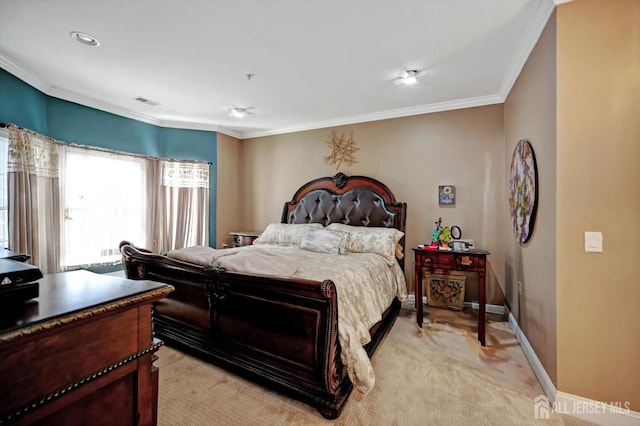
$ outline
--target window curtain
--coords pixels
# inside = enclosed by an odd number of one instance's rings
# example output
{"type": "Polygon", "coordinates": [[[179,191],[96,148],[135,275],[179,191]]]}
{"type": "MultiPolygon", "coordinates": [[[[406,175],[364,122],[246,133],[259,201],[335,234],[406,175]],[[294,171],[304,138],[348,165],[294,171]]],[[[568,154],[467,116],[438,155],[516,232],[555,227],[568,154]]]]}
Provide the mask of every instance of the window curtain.
{"type": "Polygon", "coordinates": [[[48,137],[11,125],[9,125],[9,155],[7,169],[9,250],[30,255],[32,263],[40,268],[43,274],[59,272],[60,244],[60,201],[58,160],[60,145],[48,137]]]}
{"type": "Polygon", "coordinates": [[[164,219],[164,197],[162,189],[162,166],[163,160],[155,158],[146,159],[146,180],[147,196],[146,201],[147,209],[146,232],[148,242],[146,248],[156,253],[165,253],[169,250],[168,246],[165,242],[164,219]]]}
{"type": "Polygon", "coordinates": [[[160,160],[162,176],[160,191],[157,200],[160,204],[163,216],[162,221],[156,222],[164,224],[154,240],[158,245],[158,252],[164,252],[175,249],[198,245],[209,246],[209,164],[198,162],[185,162],[160,160]]]}

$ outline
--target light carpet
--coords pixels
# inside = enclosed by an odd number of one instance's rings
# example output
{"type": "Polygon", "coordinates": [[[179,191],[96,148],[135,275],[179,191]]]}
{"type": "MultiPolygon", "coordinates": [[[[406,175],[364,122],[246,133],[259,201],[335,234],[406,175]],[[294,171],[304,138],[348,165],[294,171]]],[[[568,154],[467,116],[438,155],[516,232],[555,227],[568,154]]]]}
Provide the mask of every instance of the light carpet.
{"type": "Polygon", "coordinates": [[[160,425],[374,425],[456,425],[469,424],[492,425],[564,425],[577,426],[590,424],[579,419],[554,413],[545,422],[534,417],[534,399],[543,392],[508,324],[499,317],[491,315],[487,327],[487,346],[482,348],[476,338],[478,316],[472,311],[457,312],[429,307],[422,329],[415,323],[415,310],[411,304],[404,304],[399,317],[388,336],[378,349],[372,360],[376,376],[376,385],[370,393],[363,396],[353,391],[338,420],[326,420],[314,408],[266,389],[217,367],[165,346],[158,350],[160,374],[158,418],[160,425]]]}

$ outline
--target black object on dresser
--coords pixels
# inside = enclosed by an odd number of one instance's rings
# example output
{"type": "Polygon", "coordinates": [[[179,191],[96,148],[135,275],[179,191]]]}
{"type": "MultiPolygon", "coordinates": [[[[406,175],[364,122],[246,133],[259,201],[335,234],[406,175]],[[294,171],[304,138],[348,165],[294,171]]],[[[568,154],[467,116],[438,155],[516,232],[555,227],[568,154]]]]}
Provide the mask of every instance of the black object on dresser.
{"type": "Polygon", "coordinates": [[[20,254],[5,249],[0,252],[0,306],[5,307],[14,305],[39,296],[39,285],[37,281],[44,276],[38,267],[24,263],[31,256],[20,254]]]}

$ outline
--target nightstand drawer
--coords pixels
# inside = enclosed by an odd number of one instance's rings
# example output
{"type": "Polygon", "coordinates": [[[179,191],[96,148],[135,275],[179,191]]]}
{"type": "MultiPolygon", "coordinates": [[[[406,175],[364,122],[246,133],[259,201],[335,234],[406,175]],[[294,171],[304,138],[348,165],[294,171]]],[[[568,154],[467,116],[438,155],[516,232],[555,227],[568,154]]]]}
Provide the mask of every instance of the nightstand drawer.
{"type": "Polygon", "coordinates": [[[473,271],[484,270],[486,266],[486,257],[482,256],[476,256],[460,254],[456,254],[451,256],[452,266],[459,270],[469,270],[473,271]]]}
{"type": "Polygon", "coordinates": [[[426,251],[422,252],[417,252],[415,260],[416,262],[416,266],[432,267],[438,263],[438,252],[436,251],[431,252],[426,251]]]}

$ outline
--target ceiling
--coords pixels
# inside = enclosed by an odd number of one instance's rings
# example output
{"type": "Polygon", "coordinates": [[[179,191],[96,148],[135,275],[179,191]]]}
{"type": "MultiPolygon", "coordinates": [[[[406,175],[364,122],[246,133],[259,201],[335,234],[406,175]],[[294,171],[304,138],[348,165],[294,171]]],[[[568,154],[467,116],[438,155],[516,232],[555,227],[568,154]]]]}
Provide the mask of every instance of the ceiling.
{"type": "Polygon", "coordinates": [[[504,102],[558,0],[173,0],[0,0],[0,67],[49,95],[164,127],[212,130],[243,138],[319,128],[504,102]],[[404,71],[413,69],[427,73],[415,86],[395,86],[392,81],[404,71]],[[70,31],[89,33],[102,43],[97,47],[86,46],[70,38],[70,31]],[[229,107],[253,107],[245,118],[230,117],[229,107]],[[134,100],[138,96],[160,104],[155,106],[134,100]]]}

